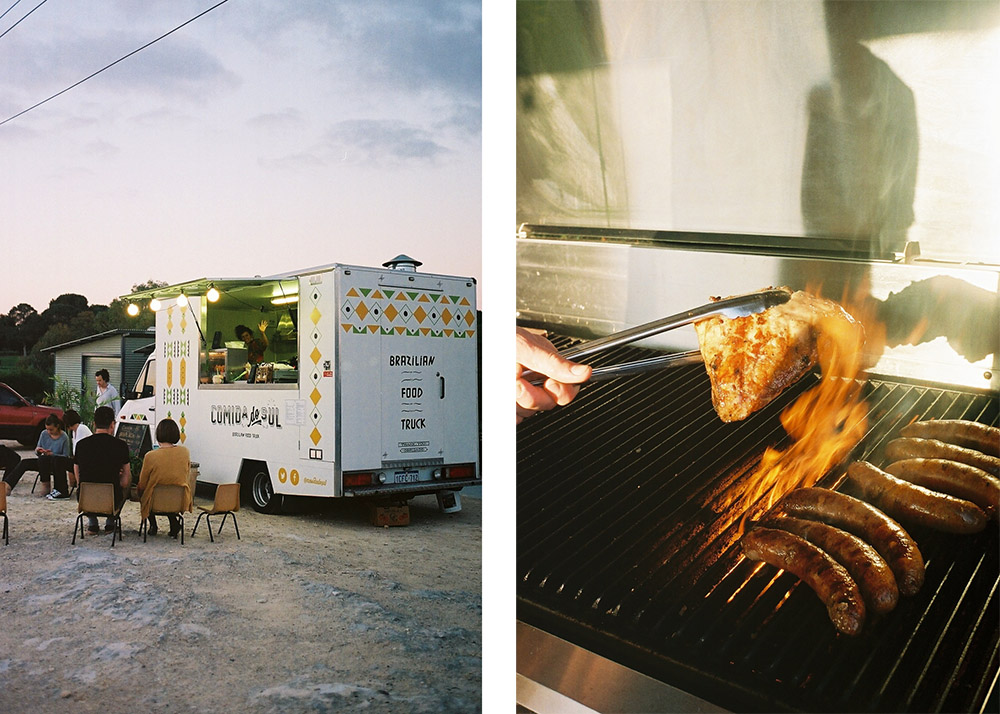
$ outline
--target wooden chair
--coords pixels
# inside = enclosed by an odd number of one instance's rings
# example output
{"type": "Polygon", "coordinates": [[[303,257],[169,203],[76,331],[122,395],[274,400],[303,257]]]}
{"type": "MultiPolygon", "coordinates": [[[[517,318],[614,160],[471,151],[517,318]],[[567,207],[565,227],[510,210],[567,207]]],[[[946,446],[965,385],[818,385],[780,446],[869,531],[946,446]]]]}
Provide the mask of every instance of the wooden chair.
{"type": "MultiPolygon", "coordinates": [[[[158,485],[153,488],[150,516],[177,516],[180,520],[180,532],[181,544],[184,545],[184,519],[183,512],[185,504],[185,489],[184,485],[169,484],[165,485],[158,485]]],[[[147,541],[148,519],[143,519],[140,528],[143,535],[143,542],[147,541]]]]}
{"type": "Polygon", "coordinates": [[[0,484],[0,514],[3,518],[3,537],[6,545],[9,545],[8,518],[6,511],[6,490],[2,484],[0,484]]]}
{"type": "Polygon", "coordinates": [[[236,517],[236,513],[239,509],[240,503],[240,483],[217,485],[212,507],[197,506],[201,512],[192,531],[193,538],[203,515],[205,518],[211,542],[214,542],[210,521],[210,515],[224,514],[217,532],[221,532],[227,516],[232,515],[233,522],[236,532],[237,538],[241,540],[236,517]]]}
{"type": "Polygon", "coordinates": [[[114,486],[109,483],[84,482],[79,484],[79,497],[78,508],[79,514],[76,521],[72,543],[75,544],[78,529],[82,541],[84,537],[83,516],[102,516],[112,519],[114,527],[111,547],[114,547],[116,538],[120,540],[122,536],[120,506],[116,508],[114,496],[114,486]]]}

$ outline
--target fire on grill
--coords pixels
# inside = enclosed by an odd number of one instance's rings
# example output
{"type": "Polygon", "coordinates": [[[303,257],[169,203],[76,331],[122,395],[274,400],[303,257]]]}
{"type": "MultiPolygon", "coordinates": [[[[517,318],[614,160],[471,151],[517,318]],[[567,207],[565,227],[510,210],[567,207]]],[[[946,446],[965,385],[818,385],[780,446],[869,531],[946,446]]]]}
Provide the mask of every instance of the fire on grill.
{"type": "Polygon", "coordinates": [[[867,607],[882,615],[895,607],[898,595],[915,596],[924,581],[924,564],[917,544],[898,521],[953,533],[977,533],[985,528],[988,513],[996,513],[1000,491],[1000,429],[962,420],[919,422],[906,426],[905,433],[941,436],[944,441],[910,438],[891,442],[886,449],[890,457],[901,457],[888,466],[889,471],[904,469],[906,457],[929,457],[900,472],[911,476],[902,479],[862,460],[849,465],[848,487],[857,497],[810,487],[857,445],[865,432],[867,411],[858,394],[865,332],[849,313],[834,303],[798,291],[789,302],[755,315],[734,318],[714,317],[695,324],[711,382],[713,403],[723,421],[739,420],[762,407],[819,361],[823,372],[820,384],[802,395],[782,413],[782,424],[793,441],[789,449],[768,449],[747,491],[740,496],[745,509],[758,502],[767,510],[784,494],[789,494],[742,538],[745,556],[788,571],[805,581],[825,604],[833,624],[843,633],[856,636],[864,625],[867,607]],[[934,488],[919,485],[932,480],[934,488]]]}

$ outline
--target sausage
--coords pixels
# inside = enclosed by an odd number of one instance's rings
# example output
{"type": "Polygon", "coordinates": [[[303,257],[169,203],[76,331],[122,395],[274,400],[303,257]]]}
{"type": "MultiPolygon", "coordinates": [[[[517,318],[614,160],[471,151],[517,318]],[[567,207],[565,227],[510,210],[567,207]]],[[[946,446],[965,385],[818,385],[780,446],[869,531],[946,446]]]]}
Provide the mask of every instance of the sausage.
{"type": "Polygon", "coordinates": [[[928,527],[945,532],[965,534],[980,532],[984,529],[987,521],[986,513],[972,502],[934,491],[898,478],[881,470],[868,462],[860,461],[850,464],[847,474],[850,480],[858,489],[862,498],[895,519],[928,527]]]}
{"type": "Polygon", "coordinates": [[[934,439],[955,445],[976,450],[988,455],[1000,457],[1000,428],[989,426],[975,421],[939,419],[941,420],[920,421],[912,423],[900,430],[900,434],[905,437],[910,437],[934,439]]]}
{"type": "Polygon", "coordinates": [[[965,464],[944,459],[933,459],[916,458],[896,461],[884,469],[892,475],[915,484],[973,502],[989,516],[996,516],[1000,508],[1000,479],[994,477],[981,469],[965,464]]]}
{"type": "Polygon", "coordinates": [[[927,439],[907,437],[891,440],[886,447],[886,453],[890,461],[896,461],[909,458],[938,458],[951,460],[977,467],[995,476],[1000,477],[1000,458],[984,454],[980,452],[933,439],[927,439]]]}
{"type": "Polygon", "coordinates": [[[924,562],[916,543],[902,527],[888,516],[870,504],[842,493],[815,487],[795,489],[785,496],[781,503],[782,510],[785,514],[819,521],[841,528],[858,536],[873,546],[885,560],[895,576],[899,593],[904,596],[911,596],[918,592],[924,581],[924,562]]]}
{"type": "Polygon", "coordinates": [[[784,530],[804,538],[827,553],[846,569],[858,586],[868,606],[876,613],[883,614],[892,610],[897,605],[899,593],[895,578],[889,566],[873,547],[855,535],[821,522],[789,517],[781,517],[768,520],[765,525],[769,527],[784,530]]]}
{"type": "Polygon", "coordinates": [[[838,630],[848,635],[856,635],[862,628],[865,616],[865,606],[858,587],[845,568],[822,550],[799,536],[783,530],[768,528],[755,528],[744,536],[741,543],[745,555],[750,559],[763,561],[794,574],[813,589],[827,608],[829,617],[838,630]]]}

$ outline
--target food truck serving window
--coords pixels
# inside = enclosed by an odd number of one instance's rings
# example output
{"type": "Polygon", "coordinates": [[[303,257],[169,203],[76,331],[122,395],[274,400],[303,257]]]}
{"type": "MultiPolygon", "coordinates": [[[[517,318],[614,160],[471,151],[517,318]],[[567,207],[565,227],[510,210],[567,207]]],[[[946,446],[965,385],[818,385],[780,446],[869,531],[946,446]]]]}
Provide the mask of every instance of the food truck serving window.
{"type": "Polygon", "coordinates": [[[206,343],[201,354],[200,385],[245,384],[298,384],[298,283],[293,280],[229,285],[219,288],[219,299],[214,302],[204,301],[201,323],[206,343]]]}

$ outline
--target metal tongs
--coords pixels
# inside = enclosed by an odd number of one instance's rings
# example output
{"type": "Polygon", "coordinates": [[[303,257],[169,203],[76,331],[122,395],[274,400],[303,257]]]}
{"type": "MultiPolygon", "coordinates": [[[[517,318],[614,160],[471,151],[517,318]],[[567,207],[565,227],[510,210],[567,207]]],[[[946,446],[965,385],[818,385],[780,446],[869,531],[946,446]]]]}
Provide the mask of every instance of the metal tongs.
{"type": "MultiPolygon", "coordinates": [[[[785,303],[790,299],[790,292],[779,289],[771,289],[718,300],[687,311],[646,323],[565,349],[559,353],[564,358],[579,362],[581,358],[634,342],[714,316],[731,318],[748,316],[785,303]]],[[[696,363],[702,361],[700,350],[691,350],[613,365],[594,368],[589,382],[600,381],[621,376],[696,363]]],[[[536,385],[544,382],[545,376],[535,372],[528,372],[521,377],[536,385]]]]}

